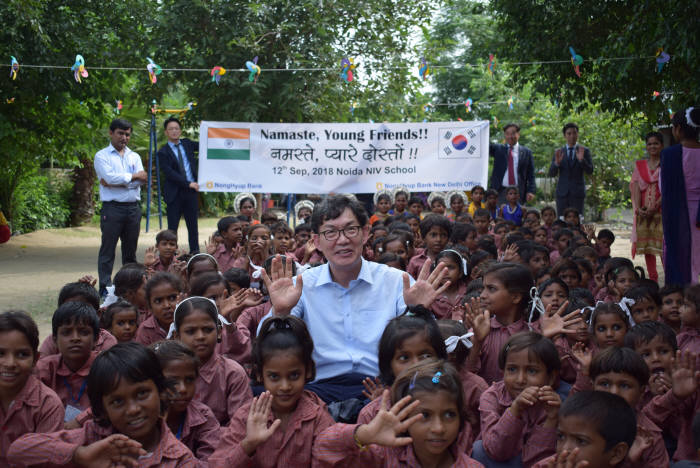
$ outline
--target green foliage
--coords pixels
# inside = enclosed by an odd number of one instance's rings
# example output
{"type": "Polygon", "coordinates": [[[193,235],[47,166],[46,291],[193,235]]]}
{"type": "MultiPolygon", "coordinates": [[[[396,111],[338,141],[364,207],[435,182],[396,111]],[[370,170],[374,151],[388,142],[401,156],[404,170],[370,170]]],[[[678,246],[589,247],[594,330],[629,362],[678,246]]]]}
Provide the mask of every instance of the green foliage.
{"type": "Polygon", "coordinates": [[[15,206],[13,210],[15,214],[13,226],[13,231],[22,233],[55,227],[65,227],[69,221],[70,213],[70,208],[67,201],[72,185],[66,178],[50,177],[42,173],[37,172],[23,179],[18,185],[14,199],[15,206]]]}
{"type": "Polygon", "coordinates": [[[545,61],[562,60],[561,64],[546,64],[521,67],[521,72],[515,77],[519,84],[534,83],[536,90],[557,98],[567,107],[574,108],[588,100],[600,104],[603,109],[625,118],[643,112],[649,124],[668,123],[667,107],[676,110],[700,102],[700,77],[697,72],[697,64],[700,60],[700,36],[697,31],[700,3],[659,0],[629,1],[614,2],[602,0],[584,2],[569,0],[550,2],[539,0],[492,0],[491,3],[503,41],[498,49],[499,57],[513,61],[541,60],[545,61]],[[581,67],[582,78],[575,77],[570,61],[569,45],[586,60],[581,67]],[[655,53],[660,46],[672,57],[660,73],[656,72],[655,53]],[[663,99],[652,99],[652,91],[667,93],[663,99]],[[620,58],[641,57],[635,60],[600,60],[600,58],[620,58]]]}

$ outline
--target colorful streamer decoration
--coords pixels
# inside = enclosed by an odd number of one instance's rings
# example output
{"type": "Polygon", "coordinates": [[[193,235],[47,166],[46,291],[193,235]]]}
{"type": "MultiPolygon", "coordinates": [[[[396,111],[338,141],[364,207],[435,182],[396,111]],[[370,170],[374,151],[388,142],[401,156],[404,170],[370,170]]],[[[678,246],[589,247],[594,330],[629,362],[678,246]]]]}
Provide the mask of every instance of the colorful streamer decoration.
{"type": "Polygon", "coordinates": [[[226,72],[226,69],[220,66],[215,66],[210,72],[211,77],[212,75],[212,82],[215,82],[218,86],[222,75],[223,76],[226,72]]]}
{"type": "Polygon", "coordinates": [[[493,76],[494,70],[495,72],[496,60],[494,54],[489,54],[488,70],[490,75],[493,76]]]}
{"type": "Polygon", "coordinates": [[[342,79],[346,82],[352,82],[354,78],[353,71],[356,67],[352,58],[344,57],[341,61],[341,71],[340,75],[342,79]]]}
{"type": "Polygon", "coordinates": [[[652,98],[655,99],[656,99],[656,97],[660,96],[660,93],[657,91],[653,91],[652,94],[652,98]]]}
{"type": "Polygon", "coordinates": [[[147,65],[147,69],[149,74],[149,78],[152,84],[155,84],[157,81],[157,75],[158,75],[162,73],[162,68],[158,65],[150,58],[146,57],[149,63],[147,65]]]}
{"type": "Polygon", "coordinates": [[[513,111],[513,106],[514,100],[512,96],[507,100],[508,107],[509,105],[509,110],[513,111]]]}
{"type": "Polygon", "coordinates": [[[569,49],[571,56],[571,60],[574,70],[574,71],[579,78],[581,77],[580,69],[579,66],[583,63],[583,59],[580,55],[576,54],[575,50],[570,45],[569,49]]]}
{"type": "Polygon", "coordinates": [[[357,106],[357,102],[351,102],[350,107],[350,111],[352,116],[353,115],[354,117],[354,111],[357,106]]]}
{"type": "Polygon", "coordinates": [[[257,65],[258,61],[258,56],[255,56],[252,61],[247,61],[245,65],[250,72],[248,78],[250,82],[256,82],[261,72],[261,68],[257,65]]]}
{"type": "Polygon", "coordinates": [[[19,63],[17,60],[14,56],[11,56],[11,70],[10,75],[14,81],[17,77],[18,72],[20,65],[19,67],[19,63]]]}
{"type": "Polygon", "coordinates": [[[74,78],[76,82],[81,83],[81,78],[88,78],[88,72],[85,67],[85,63],[84,59],[82,55],[78,54],[75,59],[75,62],[71,69],[74,73],[74,78]]]}
{"type": "Polygon", "coordinates": [[[469,98],[465,101],[465,105],[466,111],[467,113],[471,112],[471,108],[472,102],[473,102],[471,98],[469,98]]]}
{"type": "Polygon", "coordinates": [[[657,69],[657,73],[660,73],[662,71],[664,64],[666,64],[670,59],[670,55],[662,50],[664,49],[660,47],[657,50],[656,57],[657,69]]]}
{"type": "Polygon", "coordinates": [[[533,117],[529,119],[529,123],[532,125],[533,129],[536,125],[535,117],[533,117]]]}
{"type": "Polygon", "coordinates": [[[118,116],[123,107],[123,104],[121,100],[116,100],[116,103],[115,112],[118,116]]]}
{"type": "Polygon", "coordinates": [[[498,128],[500,123],[499,119],[495,116],[492,117],[494,128],[498,128]]]}
{"type": "Polygon", "coordinates": [[[430,112],[433,110],[433,106],[431,103],[427,103],[422,106],[422,108],[424,113],[430,112]]]}
{"type": "Polygon", "coordinates": [[[421,63],[419,68],[419,72],[423,80],[426,80],[428,75],[430,74],[430,70],[426,61],[424,57],[421,57],[421,63]]]}
{"type": "Polygon", "coordinates": [[[669,118],[672,120],[674,113],[671,108],[668,108],[667,110],[669,114],[669,118]]]}

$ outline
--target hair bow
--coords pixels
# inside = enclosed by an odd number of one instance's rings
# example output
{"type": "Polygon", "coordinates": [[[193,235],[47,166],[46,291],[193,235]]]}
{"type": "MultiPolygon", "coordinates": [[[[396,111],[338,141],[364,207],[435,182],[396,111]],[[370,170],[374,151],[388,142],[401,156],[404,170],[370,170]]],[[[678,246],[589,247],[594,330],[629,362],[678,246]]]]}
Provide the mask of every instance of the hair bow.
{"type": "Polygon", "coordinates": [[[700,123],[697,123],[693,121],[692,116],[692,112],[695,108],[691,106],[691,107],[687,108],[685,112],[686,121],[689,126],[696,128],[700,127],[700,123]]]}
{"type": "Polygon", "coordinates": [[[117,297],[114,292],[115,291],[115,287],[116,286],[112,285],[106,287],[107,294],[102,304],[101,303],[101,308],[105,308],[119,301],[118,295],[117,297]]]}
{"type": "Polygon", "coordinates": [[[450,353],[454,352],[459,342],[460,342],[469,349],[473,346],[472,342],[468,339],[473,336],[474,336],[474,332],[469,332],[465,334],[460,336],[454,335],[446,338],[444,342],[446,347],[446,352],[450,353]]]}
{"type": "Polygon", "coordinates": [[[254,270],[252,274],[251,273],[251,277],[255,279],[259,279],[261,276],[263,269],[263,267],[254,264],[250,258],[249,256],[249,264],[254,270]]]}

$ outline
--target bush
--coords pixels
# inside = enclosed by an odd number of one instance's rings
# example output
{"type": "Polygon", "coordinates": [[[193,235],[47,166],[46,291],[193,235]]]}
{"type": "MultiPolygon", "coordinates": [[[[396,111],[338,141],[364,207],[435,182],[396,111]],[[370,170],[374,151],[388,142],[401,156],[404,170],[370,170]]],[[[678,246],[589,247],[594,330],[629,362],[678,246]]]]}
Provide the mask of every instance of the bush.
{"type": "Polygon", "coordinates": [[[54,175],[48,176],[40,171],[32,175],[24,178],[17,187],[14,200],[14,216],[12,227],[14,232],[24,233],[42,229],[64,227],[68,224],[70,217],[70,210],[69,201],[73,184],[67,178],[54,175]]]}

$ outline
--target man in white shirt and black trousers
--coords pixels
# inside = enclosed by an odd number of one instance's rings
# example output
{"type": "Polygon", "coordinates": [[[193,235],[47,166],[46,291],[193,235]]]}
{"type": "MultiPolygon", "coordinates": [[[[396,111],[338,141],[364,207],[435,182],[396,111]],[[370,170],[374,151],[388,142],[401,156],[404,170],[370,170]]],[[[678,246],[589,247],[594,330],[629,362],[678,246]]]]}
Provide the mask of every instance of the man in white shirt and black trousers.
{"type": "Polygon", "coordinates": [[[136,262],[136,252],[141,222],[140,195],[141,185],[147,183],[147,174],[144,170],[140,156],[127,147],[132,131],[131,123],[123,119],[116,119],[111,122],[109,130],[110,145],[96,153],[94,163],[95,170],[100,181],[100,198],[102,205],[100,217],[101,243],[98,258],[99,291],[102,296],[106,293],[106,287],[110,285],[117,242],[121,238],[122,264],[132,263],[136,262]]]}

